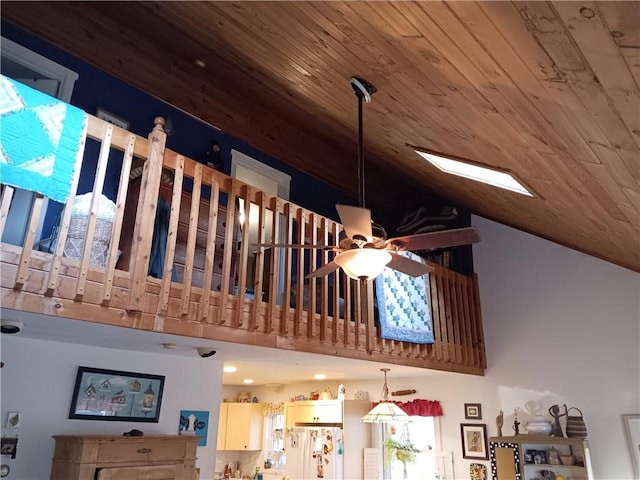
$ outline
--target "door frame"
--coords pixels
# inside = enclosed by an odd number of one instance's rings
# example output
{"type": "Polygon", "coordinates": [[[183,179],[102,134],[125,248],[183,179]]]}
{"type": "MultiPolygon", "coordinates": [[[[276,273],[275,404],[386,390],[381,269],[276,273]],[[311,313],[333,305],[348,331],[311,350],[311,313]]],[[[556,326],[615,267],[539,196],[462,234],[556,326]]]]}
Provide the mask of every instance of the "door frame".
{"type": "MultiPolygon", "coordinates": [[[[48,79],[59,81],[56,98],[70,104],[75,82],[79,77],[78,73],[51,60],[3,36],[0,36],[1,51],[0,58],[6,58],[39,74],[48,79]]],[[[8,213],[8,222],[11,215],[11,221],[25,220],[23,229],[26,233],[26,223],[30,215],[30,210],[33,200],[34,193],[21,189],[16,189],[11,207],[8,213]]],[[[44,197],[42,206],[42,210],[36,231],[35,242],[40,242],[49,202],[49,198],[44,197]]]]}

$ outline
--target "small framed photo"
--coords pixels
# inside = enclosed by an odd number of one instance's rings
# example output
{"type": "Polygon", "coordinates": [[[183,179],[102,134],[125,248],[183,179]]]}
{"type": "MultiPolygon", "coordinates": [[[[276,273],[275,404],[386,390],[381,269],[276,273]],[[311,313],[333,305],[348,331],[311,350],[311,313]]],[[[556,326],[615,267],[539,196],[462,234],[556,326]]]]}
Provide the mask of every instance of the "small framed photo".
{"type": "Polygon", "coordinates": [[[463,458],[467,459],[488,460],[488,451],[486,431],[486,424],[461,424],[461,434],[463,458]]]}
{"type": "Polygon", "coordinates": [[[465,415],[465,420],[481,420],[482,418],[481,404],[477,403],[464,403],[465,415]]]}
{"type": "Polygon", "coordinates": [[[0,440],[0,455],[10,455],[11,459],[16,459],[18,437],[9,438],[7,437],[2,437],[0,440]]]}
{"type": "Polygon", "coordinates": [[[8,429],[18,428],[20,424],[21,418],[21,413],[19,412],[8,412],[5,427],[8,429]]]}

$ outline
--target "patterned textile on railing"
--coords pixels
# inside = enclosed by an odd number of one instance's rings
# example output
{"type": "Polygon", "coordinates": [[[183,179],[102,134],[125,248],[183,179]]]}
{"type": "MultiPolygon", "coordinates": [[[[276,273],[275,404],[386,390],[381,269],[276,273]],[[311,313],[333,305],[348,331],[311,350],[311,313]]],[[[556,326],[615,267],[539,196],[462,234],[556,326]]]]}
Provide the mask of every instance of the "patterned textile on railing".
{"type": "Polygon", "coordinates": [[[69,195],[75,168],[80,168],[87,123],[85,113],[81,110],[4,76],[0,76],[0,180],[4,184],[40,193],[63,204],[69,195]]]}
{"type": "MultiPolygon", "coordinates": [[[[382,274],[376,278],[376,292],[382,338],[422,344],[434,343],[434,338],[431,314],[429,303],[429,282],[428,275],[417,277],[412,277],[389,268],[385,268],[382,274]]],[[[417,261],[424,261],[420,256],[410,252],[399,252],[399,254],[417,261]]]]}

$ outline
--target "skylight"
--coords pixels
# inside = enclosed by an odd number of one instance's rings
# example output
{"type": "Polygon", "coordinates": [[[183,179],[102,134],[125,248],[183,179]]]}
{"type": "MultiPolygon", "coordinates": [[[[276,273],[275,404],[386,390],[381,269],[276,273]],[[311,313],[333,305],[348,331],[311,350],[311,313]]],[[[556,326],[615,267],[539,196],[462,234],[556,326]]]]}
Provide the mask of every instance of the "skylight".
{"type": "Polygon", "coordinates": [[[416,152],[443,172],[456,175],[481,182],[528,196],[534,196],[527,189],[510,174],[465,162],[444,157],[434,154],[416,150],[416,152]]]}

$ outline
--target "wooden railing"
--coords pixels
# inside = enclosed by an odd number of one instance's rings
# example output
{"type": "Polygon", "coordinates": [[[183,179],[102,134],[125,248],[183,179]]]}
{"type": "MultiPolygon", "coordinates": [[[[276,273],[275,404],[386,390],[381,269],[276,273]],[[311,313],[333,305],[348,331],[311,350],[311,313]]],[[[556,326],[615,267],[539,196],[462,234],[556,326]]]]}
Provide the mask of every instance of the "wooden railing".
{"type": "MultiPolygon", "coordinates": [[[[42,214],[42,197],[36,194],[23,247],[2,243],[2,307],[153,331],[474,374],[483,374],[486,366],[477,279],[435,265],[430,281],[435,343],[424,345],[381,339],[376,324],[372,284],[351,280],[340,271],[304,283],[305,275],[331,259],[333,252],[307,249],[257,248],[256,243],[336,244],[341,224],[264,192],[165,148],[166,137],[160,117],[147,140],[89,115],[88,138],[100,143],[93,192],[103,192],[105,174],[111,162],[122,163],[110,244],[127,253],[119,261],[117,248],[110,248],[106,266],[92,265],[90,252],[97,221],[99,196],[94,193],[81,258],[67,258],[64,249],[71,219],[71,206],[77,193],[78,175],[74,178],[71,195],[62,212],[57,246],[52,254],[34,249],[35,231],[42,214]],[[163,190],[170,206],[163,274],[158,279],[148,275],[157,205],[163,190]],[[248,220],[254,211],[258,211],[256,239],[240,221],[242,216],[248,220]],[[130,176],[134,161],[145,165],[134,193],[130,176]],[[172,278],[172,270],[180,261],[180,279],[172,278]],[[173,184],[162,184],[163,173],[168,173],[173,184]],[[132,231],[128,231],[127,217],[131,217],[132,231]],[[241,213],[240,200],[245,204],[241,213]]],[[[0,205],[0,237],[3,231],[14,188],[4,185],[0,205]]]]}

